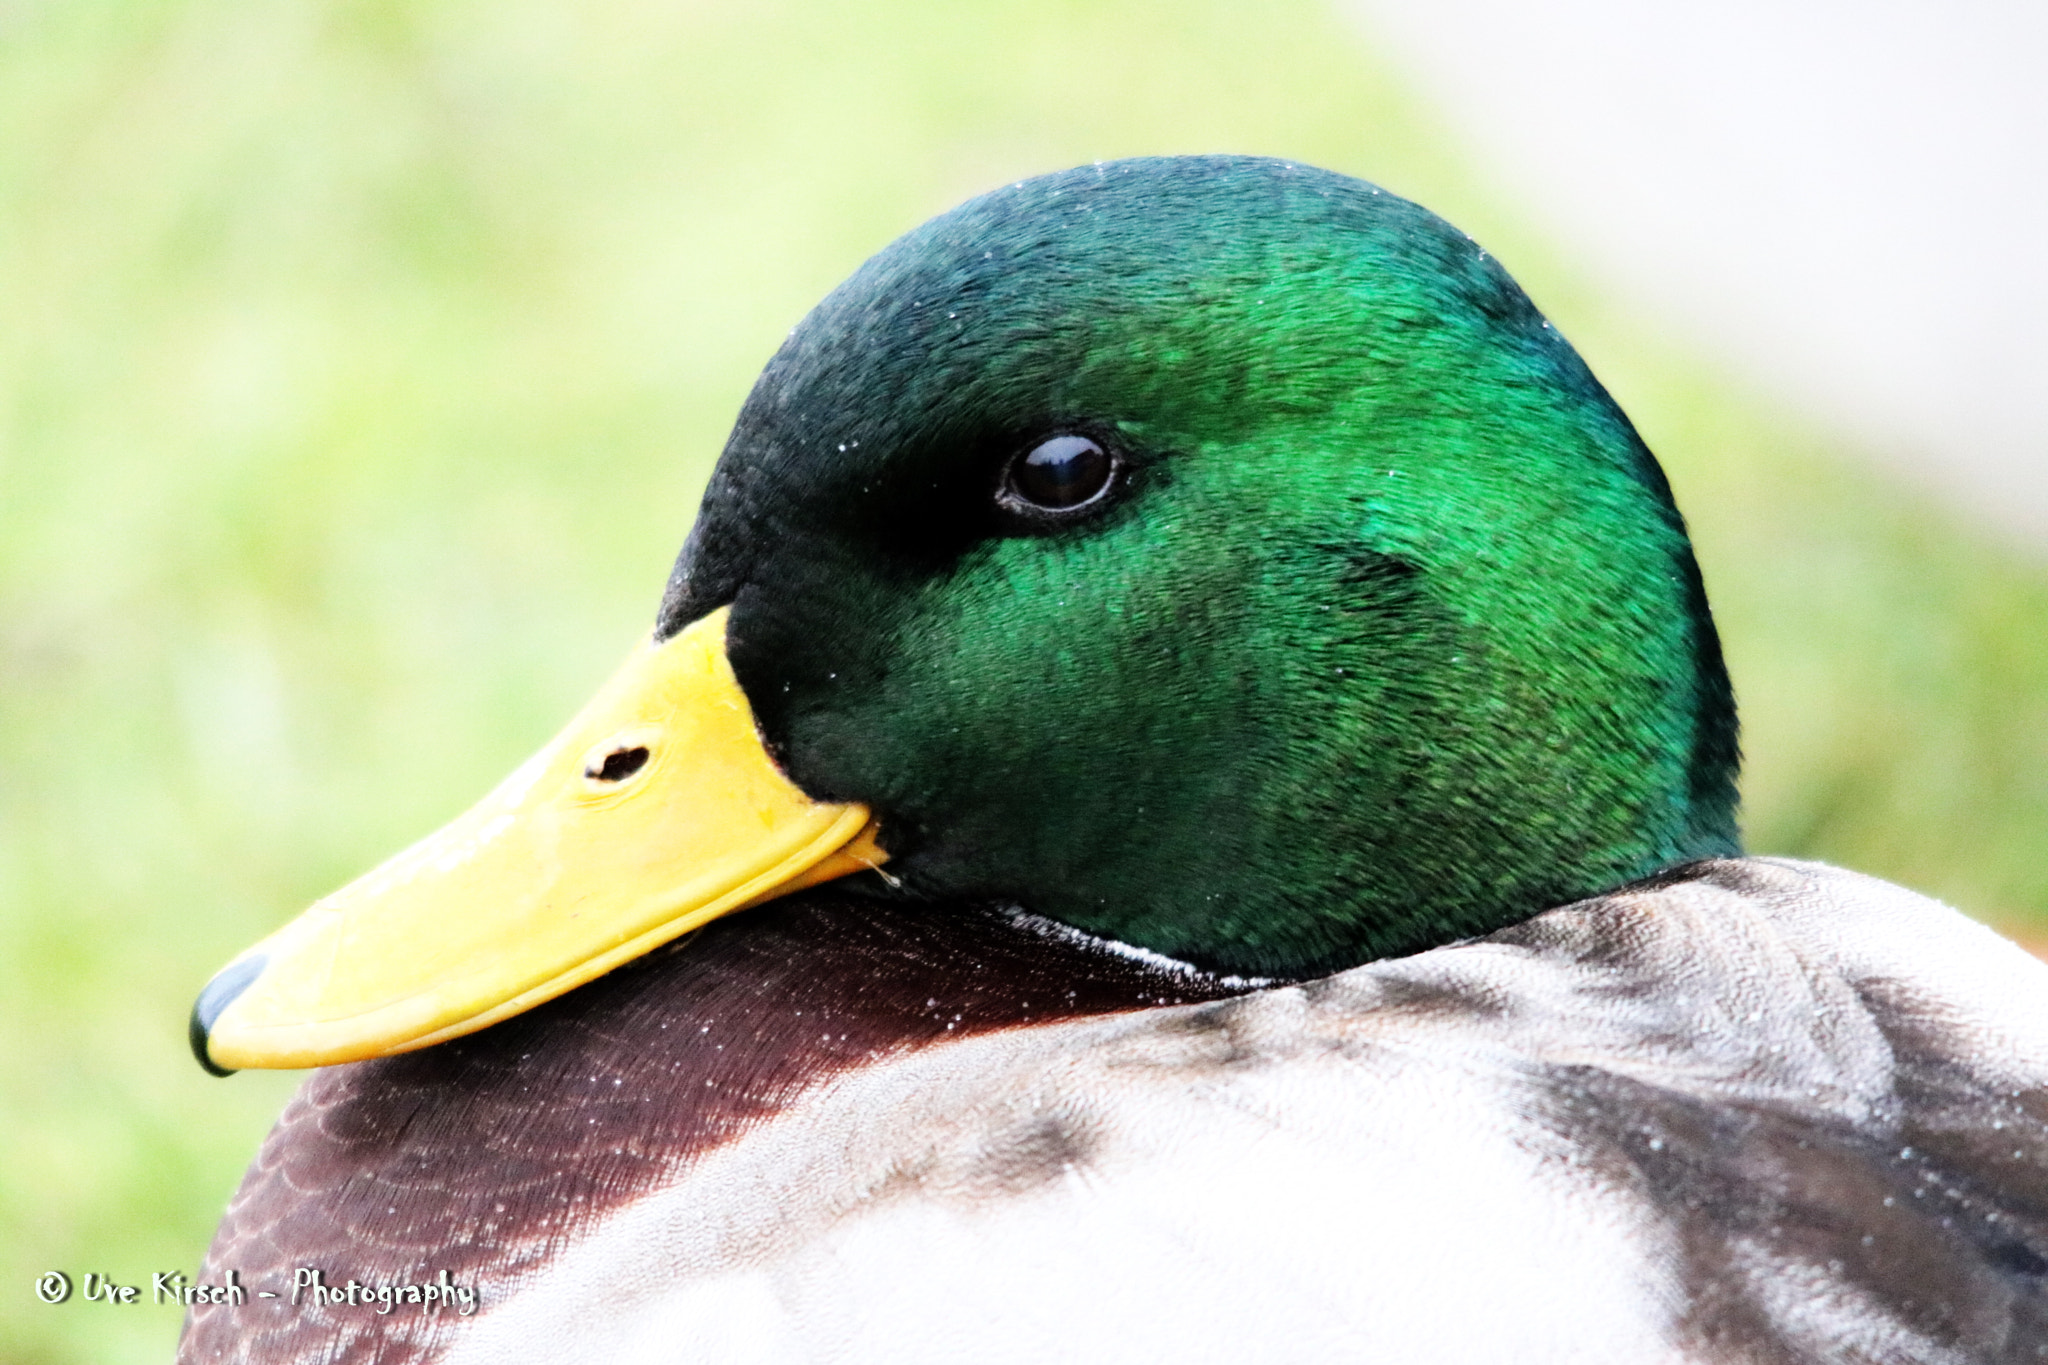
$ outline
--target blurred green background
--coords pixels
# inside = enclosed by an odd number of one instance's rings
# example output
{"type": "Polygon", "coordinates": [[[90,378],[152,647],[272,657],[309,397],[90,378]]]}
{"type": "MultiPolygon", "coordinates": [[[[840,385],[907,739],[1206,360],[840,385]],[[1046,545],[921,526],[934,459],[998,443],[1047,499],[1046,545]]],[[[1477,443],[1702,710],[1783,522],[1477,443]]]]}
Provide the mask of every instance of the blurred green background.
{"type": "Polygon", "coordinates": [[[1664,459],[1694,529],[1745,712],[1747,828],[1754,849],[1836,860],[1932,892],[2021,935],[2048,928],[2048,574],[1881,480],[1827,433],[1755,400],[1585,282],[1477,177],[1360,31],[1313,2],[653,3],[643,0],[18,0],[0,7],[0,1013],[0,1360],[113,1363],[167,1358],[180,1320],[173,1307],[38,1304],[31,1280],[51,1267],[146,1285],[152,1271],[195,1268],[220,1210],[295,1076],[204,1077],[185,1052],[185,1011],[210,971],[294,911],[460,810],[554,731],[646,626],[704,477],[751,378],[790,325],[863,257],[930,214],[1002,181],[1095,159],[1154,152],[1241,151],[1290,156],[1370,178],[1442,211],[1496,251],[1586,355],[1664,459]]]}

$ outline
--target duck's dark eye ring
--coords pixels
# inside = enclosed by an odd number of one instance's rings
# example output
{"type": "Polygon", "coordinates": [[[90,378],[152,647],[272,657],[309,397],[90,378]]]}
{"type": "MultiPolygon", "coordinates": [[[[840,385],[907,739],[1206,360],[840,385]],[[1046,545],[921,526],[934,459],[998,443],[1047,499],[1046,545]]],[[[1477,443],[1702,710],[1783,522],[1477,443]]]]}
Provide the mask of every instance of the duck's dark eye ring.
{"type": "Polygon", "coordinates": [[[1038,518],[1075,515],[1102,502],[1116,483],[1124,462],[1110,446],[1090,435],[1068,432],[1041,439],[1014,456],[1004,469],[997,499],[1010,511],[1038,518]]]}

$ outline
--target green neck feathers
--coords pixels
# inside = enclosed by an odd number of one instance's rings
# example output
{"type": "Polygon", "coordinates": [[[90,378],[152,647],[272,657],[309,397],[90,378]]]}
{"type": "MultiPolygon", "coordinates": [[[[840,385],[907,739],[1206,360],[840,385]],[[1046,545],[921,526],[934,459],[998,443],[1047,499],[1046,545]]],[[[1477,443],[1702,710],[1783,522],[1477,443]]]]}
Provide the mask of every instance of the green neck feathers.
{"type": "Polygon", "coordinates": [[[1482,932],[1684,860],[1736,852],[1734,708],[1697,570],[1662,473],[1619,409],[1499,266],[1468,239],[1411,203],[1331,173],[1255,159],[1189,158],[1115,163],[1032,180],[974,201],[905,236],[861,268],[790,336],[745,406],[663,605],[664,632],[730,602],[732,660],[774,753],[812,796],[870,803],[901,884],[873,894],[1012,903],[1082,929],[1237,974],[1305,976],[1482,932]],[[1093,441],[1115,464],[1107,491],[1077,511],[1043,514],[1012,496],[1019,454],[1067,433],[1093,441]]]}

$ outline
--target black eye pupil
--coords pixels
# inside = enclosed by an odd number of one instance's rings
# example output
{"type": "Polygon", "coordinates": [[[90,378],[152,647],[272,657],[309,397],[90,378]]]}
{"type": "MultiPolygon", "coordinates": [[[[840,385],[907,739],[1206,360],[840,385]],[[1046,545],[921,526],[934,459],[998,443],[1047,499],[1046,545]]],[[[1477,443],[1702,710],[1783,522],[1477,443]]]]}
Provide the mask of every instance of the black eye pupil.
{"type": "Polygon", "coordinates": [[[1060,435],[1041,442],[1015,462],[1011,474],[1011,484],[1019,498],[1041,509],[1063,510],[1081,506],[1100,496],[1108,486],[1114,473],[1114,460],[1100,444],[1084,435],[1060,435]]]}

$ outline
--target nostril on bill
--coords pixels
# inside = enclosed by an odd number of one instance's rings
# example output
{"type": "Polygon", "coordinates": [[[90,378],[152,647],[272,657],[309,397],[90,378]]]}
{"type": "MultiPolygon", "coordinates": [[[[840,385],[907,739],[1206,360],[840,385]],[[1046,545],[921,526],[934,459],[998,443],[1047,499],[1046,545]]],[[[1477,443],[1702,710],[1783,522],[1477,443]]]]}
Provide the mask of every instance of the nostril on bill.
{"type": "Polygon", "coordinates": [[[588,780],[609,783],[621,782],[638,772],[649,759],[650,751],[646,746],[635,746],[615,750],[605,755],[599,764],[586,767],[584,775],[588,780]]]}

